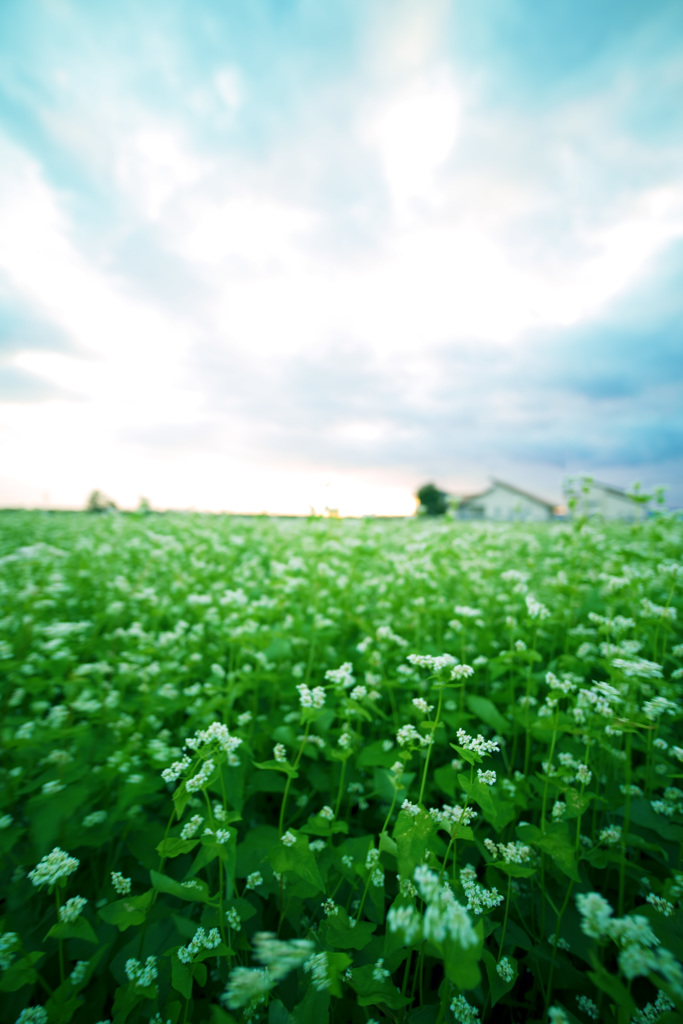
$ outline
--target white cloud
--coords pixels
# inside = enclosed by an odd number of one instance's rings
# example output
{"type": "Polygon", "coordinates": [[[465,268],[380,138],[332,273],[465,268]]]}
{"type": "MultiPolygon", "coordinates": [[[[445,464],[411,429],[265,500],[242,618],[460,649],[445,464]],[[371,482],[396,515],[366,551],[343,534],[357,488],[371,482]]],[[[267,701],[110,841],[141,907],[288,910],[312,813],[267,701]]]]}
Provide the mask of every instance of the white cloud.
{"type": "Polygon", "coordinates": [[[164,125],[153,122],[123,138],[119,144],[114,173],[119,185],[146,218],[153,221],[159,219],[166,206],[189,186],[197,184],[208,171],[209,164],[193,155],[177,126],[164,125]]]}
{"type": "Polygon", "coordinates": [[[373,104],[363,119],[361,132],[367,143],[377,149],[394,203],[400,213],[404,212],[406,204],[413,199],[424,199],[435,186],[435,173],[447,159],[456,141],[460,117],[461,98],[451,76],[444,70],[431,73],[427,79],[421,77],[409,86],[391,94],[378,104],[373,104]]]}

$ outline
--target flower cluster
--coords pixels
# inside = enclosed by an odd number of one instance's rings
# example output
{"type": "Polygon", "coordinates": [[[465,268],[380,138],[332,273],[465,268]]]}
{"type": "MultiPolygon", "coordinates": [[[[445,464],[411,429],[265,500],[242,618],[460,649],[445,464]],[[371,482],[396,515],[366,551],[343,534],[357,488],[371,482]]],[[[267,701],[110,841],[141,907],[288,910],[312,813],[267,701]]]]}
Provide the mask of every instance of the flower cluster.
{"type": "Polygon", "coordinates": [[[152,956],[148,956],[144,965],[135,958],[129,958],[125,964],[125,971],[127,978],[138,987],[148,988],[158,976],[158,972],[156,964],[156,957],[152,956]]]}
{"type": "Polygon", "coordinates": [[[61,923],[72,923],[78,918],[88,901],[85,897],[76,896],[67,900],[65,904],[59,907],[59,918],[61,923]]]}
{"type": "Polygon", "coordinates": [[[314,944],[308,940],[299,940],[281,941],[271,932],[259,932],[254,935],[255,959],[264,966],[260,968],[237,967],[231,973],[227,989],[221,999],[230,1009],[235,1009],[258,1002],[290,972],[309,960],[314,944]]]}
{"type": "Polygon", "coordinates": [[[477,882],[475,869],[471,865],[467,865],[459,872],[460,883],[467,899],[467,910],[471,911],[476,915],[481,915],[487,910],[495,908],[503,902],[504,898],[495,887],[489,890],[477,882]]]}
{"type": "Polygon", "coordinates": [[[311,690],[306,684],[298,684],[296,687],[299,693],[300,703],[303,708],[316,709],[323,708],[325,701],[325,691],[323,687],[315,687],[311,690]]]}
{"type": "Polygon", "coordinates": [[[190,943],[184,947],[180,947],[177,952],[178,957],[181,962],[186,964],[190,963],[199,952],[203,949],[211,950],[220,945],[221,939],[219,932],[217,928],[213,928],[207,933],[204,928],[200,926],[196,931],[194,936],[190,943]]]}
{"type": "Polygon", "coordinates": [[[457,730],[457,744],[462,748],[473,752],[481,756],[499,751],[500,747],[497,739],[489,740],[480,735],[474,737],[470,736],[461,728],[457,730]]]}
{"type": "Polygon", "coordinates": [[[79,863],[78,859],[70,856],[58,847],[55,847],[50,853],[41,859],[36,868],[29,872],[28,876],[34,886],[39,887],[45,884],[52,886],[62,879],[67,877],[78,869],[79,863]]]}
{"type": "Polygon", "coordinates": [[[424,939],[439,944],[449,938],[465,949],[475,945],[479,942],[466,909],[456,901],[448,884],[439,882],[438,876],[425,865],[420,865],[415,869],[413,877],[419,893],[426,904],[424,915],[420,915],[416,908],[411,906],[393,906],[387,916],[388,927],[393,932],[399,931],[403,933],[406,944],[410,945],[415,941],[421,932],[424,939]]]}

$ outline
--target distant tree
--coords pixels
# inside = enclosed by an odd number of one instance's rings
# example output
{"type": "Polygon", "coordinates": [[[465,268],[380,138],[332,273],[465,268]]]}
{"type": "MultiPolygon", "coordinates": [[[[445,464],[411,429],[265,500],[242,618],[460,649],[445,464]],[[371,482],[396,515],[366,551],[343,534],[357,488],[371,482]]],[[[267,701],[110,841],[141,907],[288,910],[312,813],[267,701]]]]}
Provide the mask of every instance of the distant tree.
{"type": "Polygon", "coordinates": [[[138,514],[145,515],[151,513],[151,506],[149,500],[145,497],[140,497],[138,506],[137,510],[138,514]]]}
{"type": "Polygon", "coordinates": [[[86,506],[86,510],[91,513],[100,513],[112,511],[117,509],[115,502],[101,491],[96,489],[92,491],[88,498],[86,506]]]}
{"type": "Polygon", "coordinates": [[[435,515],[445,514],[449,508],[448,495],[437,487],[432,482],[424,485],[417,491],[415,496],[418,500],[420,504],[418,514],[435,515]]]}

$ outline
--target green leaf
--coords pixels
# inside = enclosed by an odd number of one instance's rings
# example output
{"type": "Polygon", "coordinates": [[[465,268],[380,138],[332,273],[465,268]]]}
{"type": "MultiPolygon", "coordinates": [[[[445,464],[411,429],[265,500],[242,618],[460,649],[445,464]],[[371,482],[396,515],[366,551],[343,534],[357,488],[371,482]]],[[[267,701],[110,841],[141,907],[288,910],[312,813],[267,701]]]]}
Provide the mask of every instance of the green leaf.
{"type": "Polygon", "coordinates": [[[476,945],[466,948],[448,937],[444,943],[437,946],[442,952],[446,976],[462,990],[473,989],[481,982],[481,973],[478,965],[482,955],[483,941],[483,925],[481,920],[474,926],[478,941],[476,945]]]}
{"type": "Polygon", "coordinates": [[[71,939],[78,939],[89,942],[95,945],[99,945],[99,940],[94,930],[88,921],[81,916],[71,923],[64,923],[60,922],[52,926],[48,932],[46,937],[51,937],[64,940],[71,939]]]}
{"type": "Polygon", "coordinates": [[[489,819],[496,816],[496,809],[493,796],[490,787],[476,779],[472,783],[467,775],[463,774],[458,774],[458,781],[461,787],[480,807],[485,816],[489,819]]]}
{"type": "Polygon", "coordinates": [[[336,952],[327,952],[328,973],[330,980],[329,990],[332,995],[338,998],[342,997],[341,976],[352,963],[351,957],[344,953],[336,952]]]}
{"type": "Polygon", "coordinates": [[[451,798],[455,798],[457,777],[456,774],[450,764],[441,766],[434,771],[433,776],[434,781],[441,791],[451,798]]]}
{"type": "Polygon", "coordinates": [[[184,839],[177,837],[171,837],[163,840],[157,845],[156,850],[162,858],[174,858],[178,856],[189,852],[200,842],[200,838],[190,839],[184,839]]]}
{"type": "Polygon", "coordinates": [[[191,879],[184,883],[180,883],[166,875],[152,869],[150,875],[153,887],[156,891],[175,896],[187,902],[195,902],[206,903],[210,902],[210,898],[207,885],[203,880],[191,879]]]}
{"type": "Polygon", "coordinates": [[[54,992],[47,1002],[45,1008],[48,1013],[50,1022],[57,1024],[67,1024],[85,1001],[81,996],[75,994],[68,981],[54,992]]]}
{"type": "Polygon", "coordinates": [[[394,829],[394,838],[397,844],[399,873],[402,878],[412,878],[415,868],[424,861],[424,854],[430,840],[436,831],[436,826],[429,814],[421,810],[418,815],[414,816],[403,810],[399,813],[394,829]]]}
{"type": "Polygon", "coordinates": [[[330,821],[324,818],[319,815],[315,815],[304,825],[300,827],[298,831],[307,835],[312,835],[326,838],[339,833],[348,834],[349,828],[348,824],[344,821],[330,821]]]}
{"type": "Polygon", "coordinates": [[[326,924],[327,941],[332,946],[341,949],[351,949],[362,950],[371,940],[373,934],[377,927],[375,923],[364,921],[352,924],[346,912],[341,907],[337,912],[328,917],[326,924]]]}
{"type": "Polygon", "coordinates": [[[386,852],[394,857],[398,857],[398,846],[395,840],[386,832],[381,832],[379,839],[379,848],[380,852],[386,852]]]}
{"type": "Polygon", "coordinates": [[[466,697],[466,703],[470,711],[478,718],[487,725],[491,727],[495,732],[504,734],[510,732],[511,724],[500,713],[493,702],[487,698],[475,694],[471,694],[466,697]]]}
{"type": "Polygon", "coordinates": [[[383,748],[383,740],[378,740],[363,747],[359,752],[354,762],[358,768],[373,768],[375,767],[390,768],[396,759],[395,756],[395,751],[385,751],[383,748]]]}
{"type": "Polygon", "coordinates": [[[46,953],[40,951],[35,951],[28,954],[5,970],[0,977],[0,992],[15,992],[25,985],[32,984],[37,980],[37,973],[34,966],[46,953]]]}
{"type": "Polygon", "coordinates": [[[98,909],[98,916],[107,923],[114,925],[122,932],[132,926],[140,925],[144,922],[147,910],[152,902],[154,894],[152,889],[140,895],[128,897],[98,909]]]}
{"type": "Polygon", "coordinates": [[[270,1002],[268,1009],[268,1024],[297,1024],[295,1019],[280,999],[275,999],[270,1002]]]}
{"type": "Polygon", "coordinates": [[[296,875],[315,887],[319,891],[325,891],[325,884],[313,853],[308,847],[308,843],[303,836],[298,836],[296,843],[291,846],[286,846],[281,843],[272,847],[268,855],[272,868],[279,873],[290,873],[296,875]]]}
{"type": "Polygon", "coordinates": [[[531,844],[549,855],[560,870],[572,880],[582,882],[578,869],[575,848],[569,832],[569,827],[564,821],[550,826],[544,834],[538,827],[524,823],[517,827],[516,832],[522,842],[531,844]]]}
{"type": "Polygon", "coordinates": [[[593,954],[591,958],[595,970],[586,974],[588,978],[615,1003],[617,1010],[617,1019],[620,1024],[628,1024],[636,1010],[636,1005],[626,988],[616,975],[610,973],[601,966],[593,954]]]}
{"type": "Polygon", "coordinates": [[[214,1003],[211,1007],[211,1011],[210,1024],[236,1024],[236,1018],[234,1017],[221,1007],[214,1003]]]}
{"type": "Polygon", "coordinates": [[[318,991],[310,984],[303,999],[293,1008],[293,1016],[297,1024],[326,1024],[329,1020],[329,1007],[331,995],[329,990],[318,991]]]}
{"type": "Polygon", "coordinates": [[[535,874],[537,869],[534,867],[513,863],[508,863],[504,861],[496,861],[490,865],[509,877],[516,878],[528,878],[535,874]]]}
{"type": "Polygon", "coordinates": [[[172,987],[182,995],[186,999],[191,998],[192,988],[192,972],[189,965],[180,961],[176,951],[171,956],[171,981],[172,987]]]}
{"type": "Polygon", "coordinates": [[[178,785],[173,794],[172,799],[176,814],[177,820],[180,820],[185,809],[192,795],[187,791],[184,781],[178,785]]]}
{"type": "Polygon", "coordinates": [[[131,983],[118,987],[115,992],[113,1007],[113,1018],[117,1024],[124,1024],[131,1012],[146,996],[146,991],[131,983]]]}
{"type": "Polygon", "coordinates": [[[272,759],[264,762],[260,762],[251,761],[254,767],[261,770],[268,770],[279,771],[293,779],[300,777],[298,771],[291,765],[286,762],[280,762],[272,759]]]}
{"type": "Polygon", "coordinates": [[[453,744],[449,745],[458,753],[459,757],[467,763],[471,765],[482,763],[483,758],[475,752],[466,748],[453,744]]]}
{"type": "Polygon", "coordinates": [[[515,972],[512,981],[506,982],[497,974],[497,963],[493,956],[488,950],[483,950],[483,960],[489,984],[489,989],[492,1008],[504,996],[511,991],[514,986],[518,976],[518,964],[516,959],[508,954],[507,958],[515,972]]]}
{"type": "Polygon", "coordinates": [[[408,998],[402,997],[398,989],[389,978],[378,981],[373,978],[374,964],[369,964],[362,967],[354,968],[352,972],[352,979],[350,983],[357,996],[357,1002],[359,1006],[384,1005],[393,1009],[398,1009],[411,1003],[408,998]]]}

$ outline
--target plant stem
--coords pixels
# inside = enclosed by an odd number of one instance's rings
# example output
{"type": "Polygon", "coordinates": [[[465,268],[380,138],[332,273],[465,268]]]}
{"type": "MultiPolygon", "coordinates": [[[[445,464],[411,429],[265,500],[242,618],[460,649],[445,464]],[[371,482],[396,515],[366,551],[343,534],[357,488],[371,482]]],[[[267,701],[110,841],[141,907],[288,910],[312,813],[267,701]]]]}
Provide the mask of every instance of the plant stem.
{"type": "MultiPolygon", "coordinates": [[[[279,820],[279,838],[282,838],[283,831],[285,810],[292,779],[292,775],[288,775],[281,805],[279,820]]],[[[292,769],[296,770],[301,759],[305,745],[306,744],[311,722],[309,718],[306,722],[304,734],[296,757],[292,769]]]]}
{"type": "Polygon", "coordinates": [[[427,751],[420,790],[417,803],[421,806],[423,798],[426,782],[428,769],[433,743],[434,734],[439,722],[442,707],[444,686],[442,684],[439,690],[439,696],[436,715],[431,730],[429,737],[429,743],[427,751]]]}
{"type": "Polygon", "coordinates": [[[503,948],[508,918],[511,892],[511,885],[512,877],[508,875],[508,883],[506,896],[504,917],[497,959],[500,960],[503,948]]]}
{"type": "MultiPolygon", "coordinates": [[[[58,941],[59,967],[60,971],[60,984],[63,985],[65,980],[64,960],[63,941],[60,937],[58,941]]],[[[57,924],[60,920],[59,912],[60,908],[59,887],[57,883],[55,886],[55,900],[57,915],[57,924]]]]}

